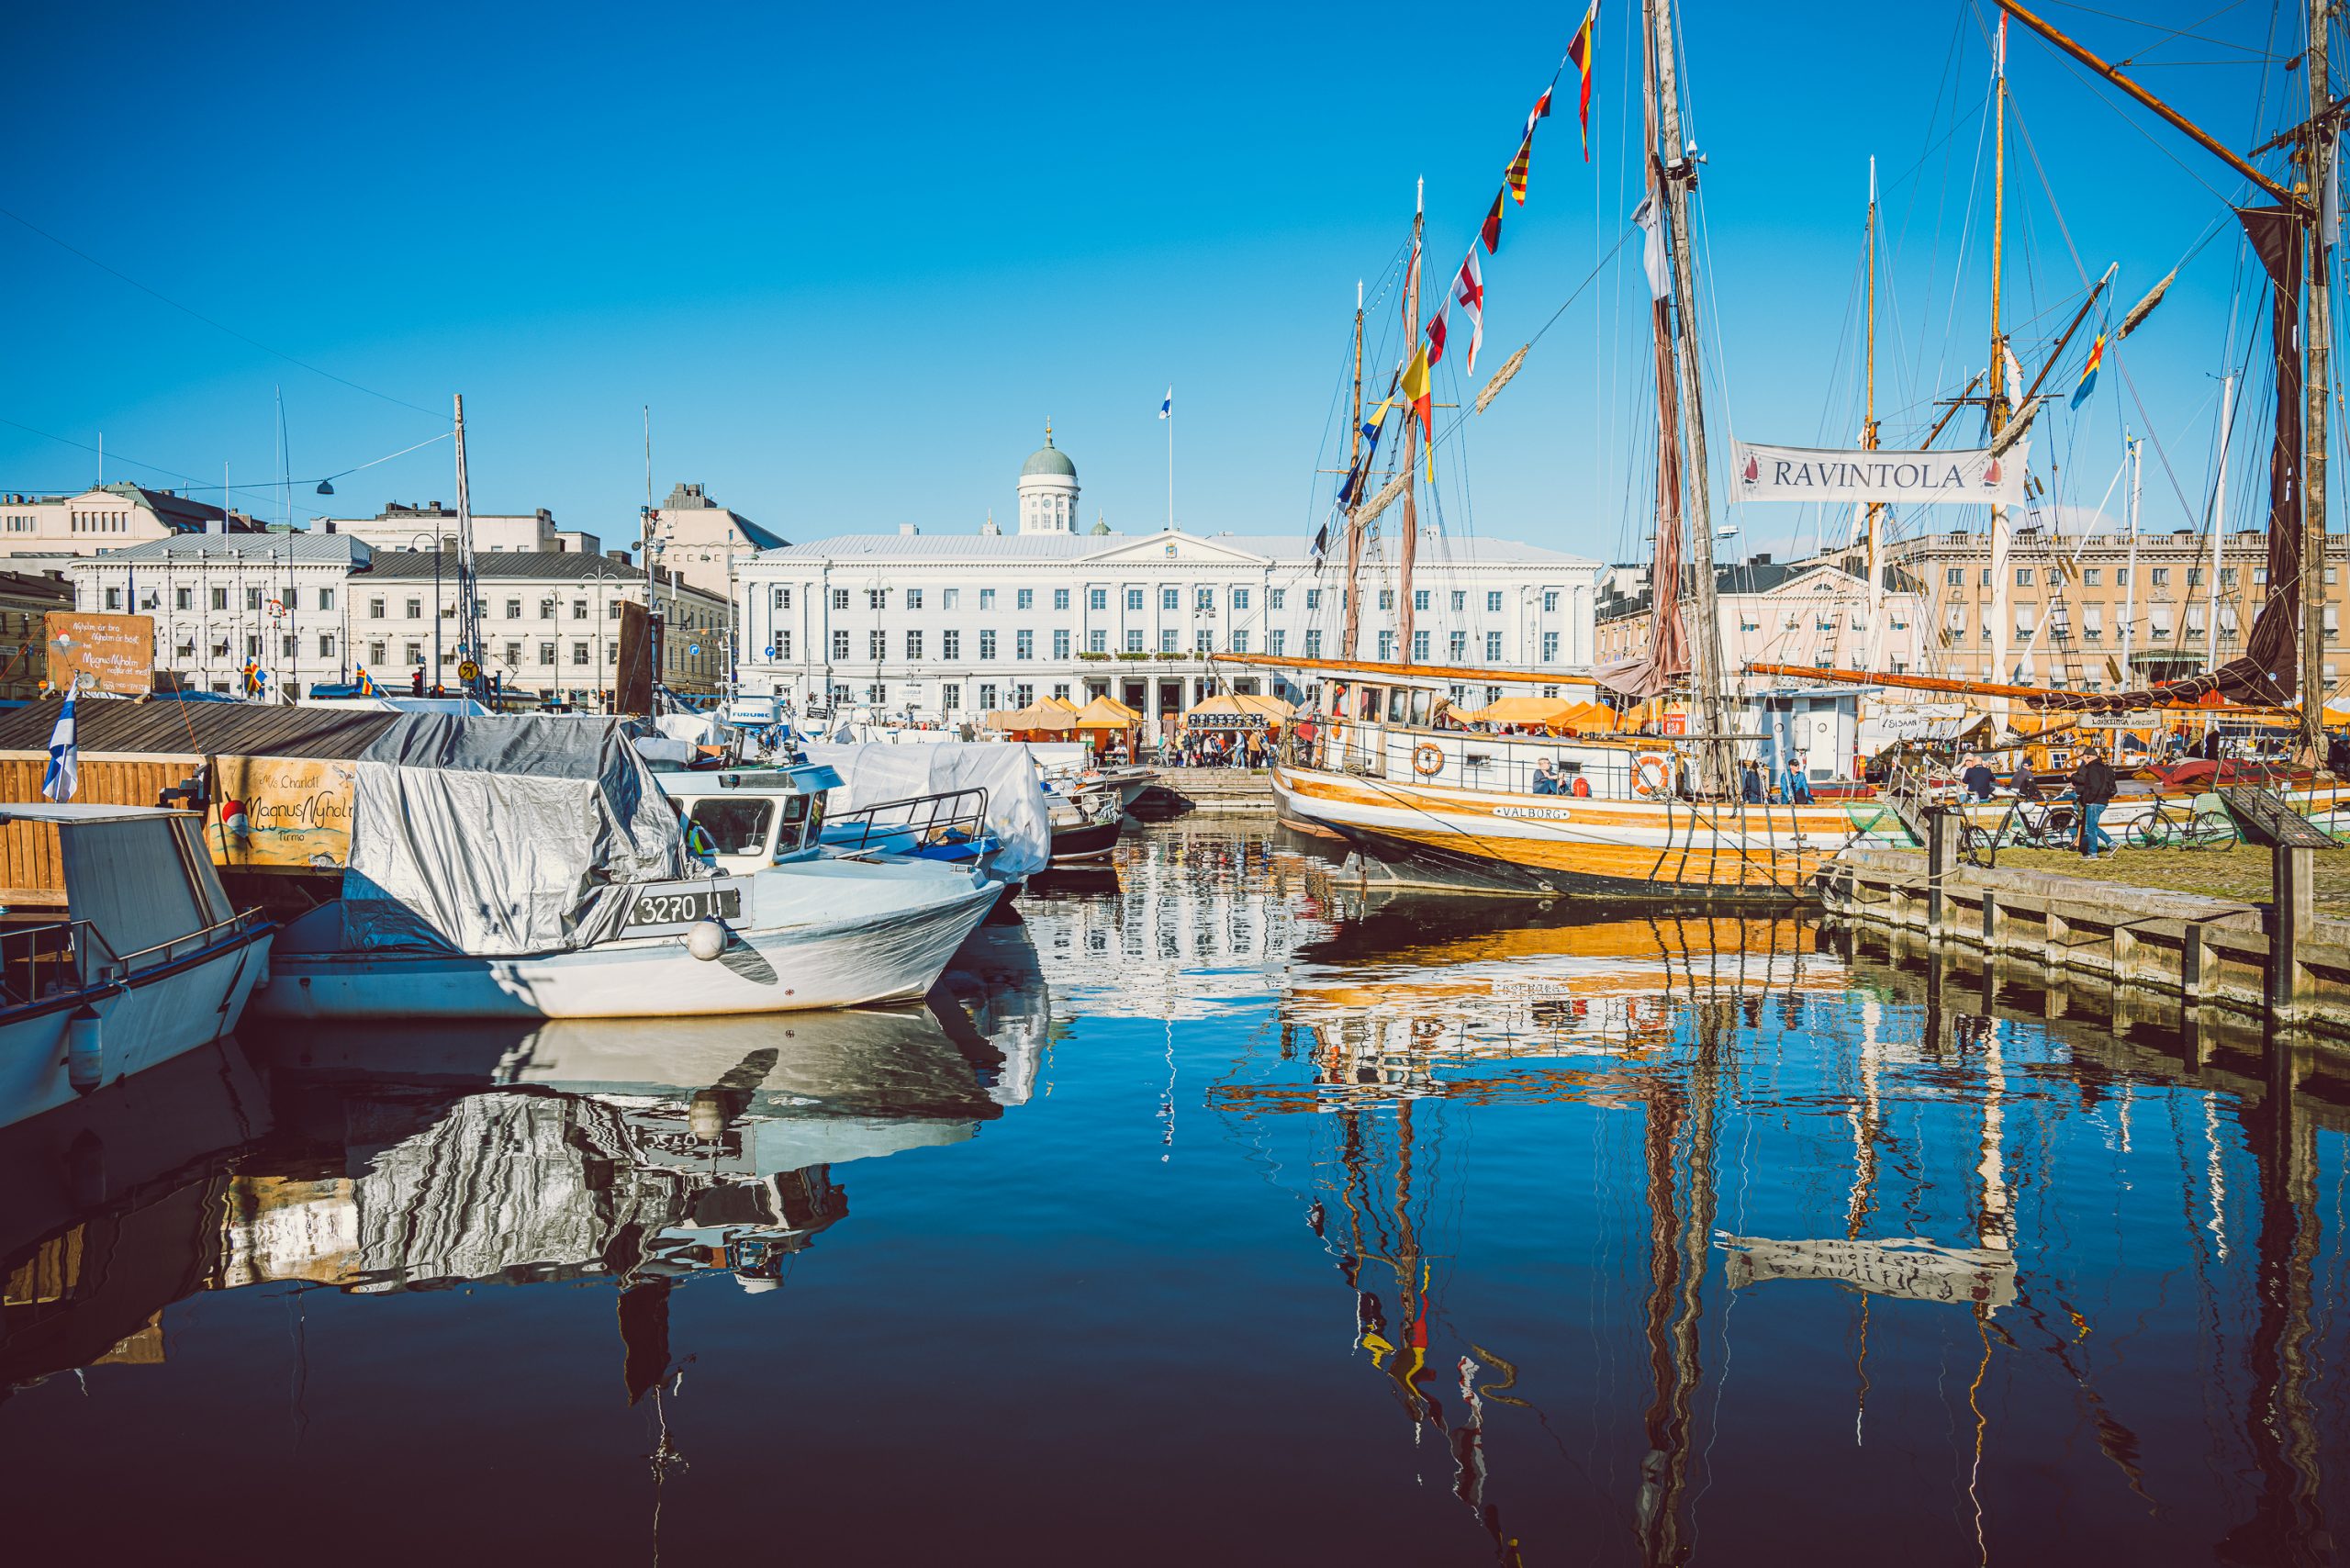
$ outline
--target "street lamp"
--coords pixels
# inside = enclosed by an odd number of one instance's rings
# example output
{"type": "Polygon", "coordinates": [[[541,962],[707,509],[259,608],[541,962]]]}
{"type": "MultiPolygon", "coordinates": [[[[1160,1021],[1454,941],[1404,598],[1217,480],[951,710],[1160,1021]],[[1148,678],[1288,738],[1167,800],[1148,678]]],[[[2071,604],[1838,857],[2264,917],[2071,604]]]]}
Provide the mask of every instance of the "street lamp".
{"type": "MultiPolygon", "coordinates": [[[[442,536],[437,529],[431,536],[432,540],[432,551],[435,566],[433,611],[433,663],[431,685],[436,695],[441,685],[442,644],[442,536]]],[[[420,532],[412,537],[411,545],[427,536],[420,532]]]]}
{"type": "Polygon", "coordinates": [[[591,688],[599,694],[599,708],[606,712],[611,711],[613,706],[610,694],[612,689],[605,685],[607,626],[610,618],[611,599],[610,595],[622,581],[616,575],[600,566],[584,579],[592,586],[597,622],[596,645],[596,665],[592,672],[591,688]]]}

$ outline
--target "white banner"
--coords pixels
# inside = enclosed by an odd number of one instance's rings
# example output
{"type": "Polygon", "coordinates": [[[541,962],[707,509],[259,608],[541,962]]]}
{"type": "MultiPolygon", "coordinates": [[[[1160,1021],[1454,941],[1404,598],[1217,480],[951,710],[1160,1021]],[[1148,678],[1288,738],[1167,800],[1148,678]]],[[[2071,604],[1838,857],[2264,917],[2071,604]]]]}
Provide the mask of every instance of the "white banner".
{"type": "Polygon", "coordinates": [[[1747,501],[1880,502],[1912,506],[1943,504],[2021,506],[2027,442],[2021,442],[1996,455],[1987,449],[1942,452],[1914,452],[1806,449],[1735,442],[1732,456],[1737,496],[1747,501]]]}

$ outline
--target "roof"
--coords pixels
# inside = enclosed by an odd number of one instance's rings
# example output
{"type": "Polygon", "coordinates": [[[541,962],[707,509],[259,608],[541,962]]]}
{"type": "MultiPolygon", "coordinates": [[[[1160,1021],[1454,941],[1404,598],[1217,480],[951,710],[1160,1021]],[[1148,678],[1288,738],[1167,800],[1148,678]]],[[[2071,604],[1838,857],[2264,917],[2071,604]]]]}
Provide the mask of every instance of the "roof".
{"type": "Polygon", "coordinates": [[[192,533],[158,539],[80,560],[80,564],[165,562],[215,556],[239,557],[248,561],[342,565],[365,562],[373,552],[363,541],[340,533],[297,532],[263,535],[192,533]]]}
{"type": "Polygon", "coordinates": [[[677,482],[659,510],[666,519],[669,513],[705,510],[723,511],[755,549],[781,548],[789,543],[779,534],[755,523],[709,498],[700,483],[677,482]]]}
{"type": "MultiPolygon", "coordinates": [[[[993,565],[1063,561],[1074,563],[1118,552],[1160,537],[1216,545],[1278,563],[1305,565],[1313,561],[1312,540],[1304,535],[1176,534],[1158,531],[1144,534],[845,534],[762,552],[755,558],[762,562],[889,561],[993,565]]],[[[1555,565],[1564,567],[1587,567],[1596,564],[1589,558],[1511,541],[1441,537],[1422,543],[1416,560],[1421,566],[1454,565],[1555,565]]]]}
{"type": "Polygon", "coordinates": [[[0,803],[0,821],[95,822],[166,818],[190,814],[178,809],[93,803],[43,802],[0,803]]]}
{"type": "MultiPolygon", "coordinates": [[[[516,578],[581,582],[601,576],[621,582],[641,582],[646,575],[642,567],[600,554],[566,552],[476,553],[474,559],[476,577],[484,581],[516,578]]],[[[368,575],[375,578],[432,578],[436,570],[434,552],[375,550],[368,575]]],[[[442,553],[438,568],[444,577],[453,577],[456,564],[452,554],[442,553]]]]}
{"type": "Polygon", "coordinates": [[[1054,476],[1076,479],[1076,470],[1070,459],[1054,446],[1048,425],[1044,446],[1026,458],[1021,471],[1021,476],[1054,476]]]}
{"type": "MultiPolygon", "coordinates": [[[[354,758],[401,717],[397,714],[242,702],[191,703],[173,701],[106,700],[85,698],[76,707],[76,740],[83,754],[144,753],[177,756],[228,755],[330,758],[354,758]]],[[[44,700],[0,712],[0,753],[45,755],[58,709],[44,700]]]]}

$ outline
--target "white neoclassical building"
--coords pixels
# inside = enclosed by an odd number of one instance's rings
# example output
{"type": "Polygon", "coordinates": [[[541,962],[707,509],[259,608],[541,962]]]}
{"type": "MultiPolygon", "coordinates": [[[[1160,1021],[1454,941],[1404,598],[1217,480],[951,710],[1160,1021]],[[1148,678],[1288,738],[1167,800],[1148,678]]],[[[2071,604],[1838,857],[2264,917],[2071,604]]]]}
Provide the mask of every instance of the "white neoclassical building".
{"type": "MultiPolygon", "coordinates": [[[[942,535],[904,524],[896,534],[845,534],[735,558],[741,689],[787,698],[801,709],[846,703],[935,721],[1016,707],[1056,694],[1077,702],[1105,693],[1157,719],[1174,720],[1235,672],[1211,673],[1211,653],[1342,657],[1343,561],[1317,561],[1307,538],[1163,530],[1142,535],[1080,528],[1077,469],[1046,432],[1046,443],[1023,465],[1016,493],[1017,533],[1007,534],[991,521],[974,533],[942,535]]],[[[1592,659],[1596,561],[1520,543],[1449,538],[1427,530],[1419,543],[1414,582],[1413,662],[1457,666],[1561,666],[1561,682],[1592,659]]],[[[1402,657],[1393,558],[1365,564],[1360,657],[1402,657]]],[[[1231,678],[1232,689],[1300,696],[1310,683],[1270,675],[1231,678]]],[[[1485,700],[1474,679],[1462,680],[1461,695],[1485,700]]]]}

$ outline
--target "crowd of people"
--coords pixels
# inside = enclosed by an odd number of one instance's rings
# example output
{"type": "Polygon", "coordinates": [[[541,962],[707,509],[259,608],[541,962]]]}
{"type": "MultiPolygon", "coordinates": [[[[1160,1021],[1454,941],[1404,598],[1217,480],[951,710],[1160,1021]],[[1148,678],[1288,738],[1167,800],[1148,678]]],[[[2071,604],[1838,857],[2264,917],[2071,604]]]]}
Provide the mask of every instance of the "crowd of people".
{"type": "Polygon", "coordinates": [[[1157,765],[1163,767],[1218,767],[1260,768],[1269,766],[1274,756],[1274,744],[1265,731],[1255,729],[1227,731],[1187,729],[1172,737],[1162,736],[1158,743],[1157,765]]]}
{"type": "Polygon", "coordinates": [[[1744,765],[1740,793],[1746,803],[1814,804],[1814,795],[1810,786],[1808,755],[1805,750],[1796,750],[1783,754],[1767,777],[1758,760],[1750,758],[1744,765]]]}
{"type": "MultiPolygon", "coordinates": [[[[2063,777],[2061,798],[2070,798],[2081,806],[2076,842],[2083,857],[2094,859],[2110,857],[2116,846],[2100,825],[2105,811],[2119,792],[2120,776],[2108,760],[2103,747],[2090,746],[2071,774],[2063,777]]],[[[1998,778],[1985,756],[1971,754],[1959,759],[1959,782],[1963,796],[1977,801],[1991,801],[1998,788],[1998,778]]],[[[2043,778],[2032,767],[2028,754],[2020,755],[2009,785],[2015,799],[2036,803],[2049,799],[2046,787],[2057,781],[2055,775],[2043,778]]]]}

